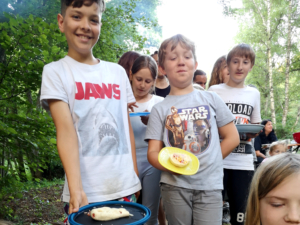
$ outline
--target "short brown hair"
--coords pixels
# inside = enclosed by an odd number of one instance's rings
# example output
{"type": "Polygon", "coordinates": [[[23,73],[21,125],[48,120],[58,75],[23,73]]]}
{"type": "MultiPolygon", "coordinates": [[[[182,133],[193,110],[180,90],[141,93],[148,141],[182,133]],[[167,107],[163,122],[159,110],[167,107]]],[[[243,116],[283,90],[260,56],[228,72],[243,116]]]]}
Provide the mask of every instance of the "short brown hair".
{"type": "Polygon", "coordinates": [[[91,6],[94,2],[98,4],[100,8],[100,13],[103,13],[105,10],[105,0],[61,0],[61,13],[64,17],[67,8],[70,6],[72,6],[74,8],[81,8],[82,6],[83,5],[87,6],[91,6]]]}
{"type": "Polygon", "coordinates": [[[228,54],[227,57],[227,64],[228,66],[231,61],[231,60],[234,56],[238,56],[247,58],[247,59],[249,58],[253,67],[254,63],[255,65],[255,53],[253,49],[252,49],[250,45],[243,43],[236,45],[228,54]]]}
{"type": "Polygon", "coordinates": [[[165,40],[161,45],[159,49],[158,55],[159,61],[159,66],[161,66],[164,70],[164,65],[166,50],[166,49],[170,43],[171,45],[172,43],[171,50],[172,51],[176,48],[178,44],[181,44],[181,46],[187,49],[192,51],[193,56],[196,62],[195,48],[195,44],[190,40],[184,36],[180,34],[178,34],[174,36],[165,40]]]}

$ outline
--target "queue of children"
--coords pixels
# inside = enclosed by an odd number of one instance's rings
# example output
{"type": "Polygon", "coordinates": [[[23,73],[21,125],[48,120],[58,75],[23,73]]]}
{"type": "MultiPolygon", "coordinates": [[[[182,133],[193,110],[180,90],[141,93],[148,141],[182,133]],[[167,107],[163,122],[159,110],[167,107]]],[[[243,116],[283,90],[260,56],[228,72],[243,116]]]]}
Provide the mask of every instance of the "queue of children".
{"type": "MultiPolygon", "coordinates": [[[[193,81],[198,82],[196,69],[198,65],[194,43],[182,35],[176,35],[164,41],[157,52],[150,57],[130,52],[119,60],[121,66],[96,58],[91,51],[99,39],[101,24],[101,18],[105,8],[105,0],[61,0],[61,12],[57,17],[60,31],[65,34],[68,45],[68,55],[58,61],[47,64],[43,71],[41,93],[41,101],[44,108],[50,110],[57,132],[57,148],[66,174],[62,200],[67,215],[78,211],[80,207],[91,203],[111,200],[136,202],[143,187],[142,203],[151,210],[152,215],[147,224],[158,224],[158,210],[161,195],[168,223],[174,225],[181,224],[218,225],[222,223],[223,188],[227,191],[231,209],[231,224],[246,224],[271,224],[262,212],[272,204],[277,206],[276,200],[281,200],[280,206],[293,195],[298,198],[297,194],[291,191],[289,196],[269,197],[270,193],[279,193],[276,189],[299,184],[299,160],[296,156],[286,155],[265,161],[254,177],[247,208],[249,214],[245,215],[247,196],[254,171],[250,140],[255,136],[249,134],[239,135],[234,123],[260,123],[260,96],[258,90],[244,85],[245,79],[255,63],[255,53],[249,45],[241,44],[230,50],[225,64],[222,56],[216,63],[215,73],[221,84],[210,86],[209,91],[200,91],[193,88],[193,81]],[[158,154],[164,146],[183,148],[187,136],[197,143],[185,148],[198,158],[201,166],[195,175],[189,176],[176,174],[162,166],[158,160],[158,154]],[[278,182],[261,175],[269,172],[271,168],[285,170],[285,164],[281,163],[278,167],[274,166],[278,159],[285,159],[287,164],[295,167],[282,175],[278,182]],[[129,111],[142,112],[151,112],[150,117],[129,117],[129,111]],[[266,180],[265,190],[259,190],[262,177],[266,180]],[[249,215],[254,216],[257,223],[251,223],[249,215]],[[262,211],[257,211],[253,204],[260,205],[262,211]],[[152,94],[162,90],[163,97],[152,94]]],[[[299,215],[295,212],[295,201],[291,200],[290,208],[295,213],[286,213],[284,220],[296,221],[299,215]]],[[[286,151],[285,146],[280,147],[281,143],[274,143],[270,151],[270,156],[286,151]]],[[[205,89],[206,77],[201,77],[201,84],[205,89]]]]}

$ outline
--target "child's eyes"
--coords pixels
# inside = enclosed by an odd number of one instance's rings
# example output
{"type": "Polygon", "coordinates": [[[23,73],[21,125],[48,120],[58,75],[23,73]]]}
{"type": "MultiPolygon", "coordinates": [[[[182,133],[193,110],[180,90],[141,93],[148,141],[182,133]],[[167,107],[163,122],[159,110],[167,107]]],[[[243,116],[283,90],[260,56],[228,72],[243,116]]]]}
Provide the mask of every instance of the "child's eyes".
{"type": "Polygon", "coordinates": [[[72,17],[72,18],[77,19],[81,18],[80,17],[76,15],[75,15],[73,16],[72,17]]]}
{"type": "Polygon", "coordinates": [[[94,19],[90,20],[94,23],[98,23],[97,24],[100,22],[98,20],[94,19]]]}
{"type": "Polygon", "coordinates": [[[271,203],[271,206],[275,208],[278,208],[284,205],[283,203],[271,203]]]}

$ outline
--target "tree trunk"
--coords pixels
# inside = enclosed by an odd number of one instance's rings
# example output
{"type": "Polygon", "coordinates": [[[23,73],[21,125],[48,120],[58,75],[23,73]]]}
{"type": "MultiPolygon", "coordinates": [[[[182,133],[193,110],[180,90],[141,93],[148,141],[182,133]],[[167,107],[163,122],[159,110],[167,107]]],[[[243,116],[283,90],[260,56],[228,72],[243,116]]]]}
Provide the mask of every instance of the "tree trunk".
{"type": "Polygon", "coordinates": [[[300,107],[298,107],[298,111],[295,123],[294,124],[292,130],[292,132],[297,125],[299,120],[300,114],[300,107]]]}
{"type": "Polygon", "coordinates": [[[271,42],[271,4],[271,0],[267,0],[266,2],[267,6],[267,12],[268,16],[267,21],[267,38],[268,36],[267,44],[267,48],[268,66],[269,78],[270,96],[270,100],[271,116],[274,126],[276,126],[276,120],[275,107],[274,98],[273,79],[273,70],[272,61],[271,42]]]}
{"type": "Polygon", "coordinates": [[[292,5],[293,1],[291,0],[289,0],[288,17],[288,24],[287,43],[286,47],[287,51],[286,56],[286,61],[285,80],[285,104],[283,112],[282,122],[282,126],[285,127],[287,118],[289,101],[289,82],[290,66],[290,62],[291,44],[291,37],[292,29],[291,25],[292,9],[292,5]]]}

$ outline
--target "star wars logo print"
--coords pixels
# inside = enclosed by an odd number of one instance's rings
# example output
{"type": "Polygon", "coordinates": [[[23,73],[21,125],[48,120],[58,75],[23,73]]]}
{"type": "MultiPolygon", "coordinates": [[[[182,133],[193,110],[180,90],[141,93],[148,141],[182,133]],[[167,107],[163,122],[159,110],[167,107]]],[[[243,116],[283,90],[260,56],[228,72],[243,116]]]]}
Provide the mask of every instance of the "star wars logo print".
{"type": "Polygon", "coordinates": [[[206,150],[210,143],[211,135],[210,130],[210,126],[209,122],[210,116],[209,106],[205,105],[204,106],[200,106],[189,108],[177,109],[176,107],[172,106],[170,110],[171,114],[167,116],[166,123],[165,125],[168,139],[170,146],[171,146],[183,149],[197,155],[200,154],[206,150]]]}

